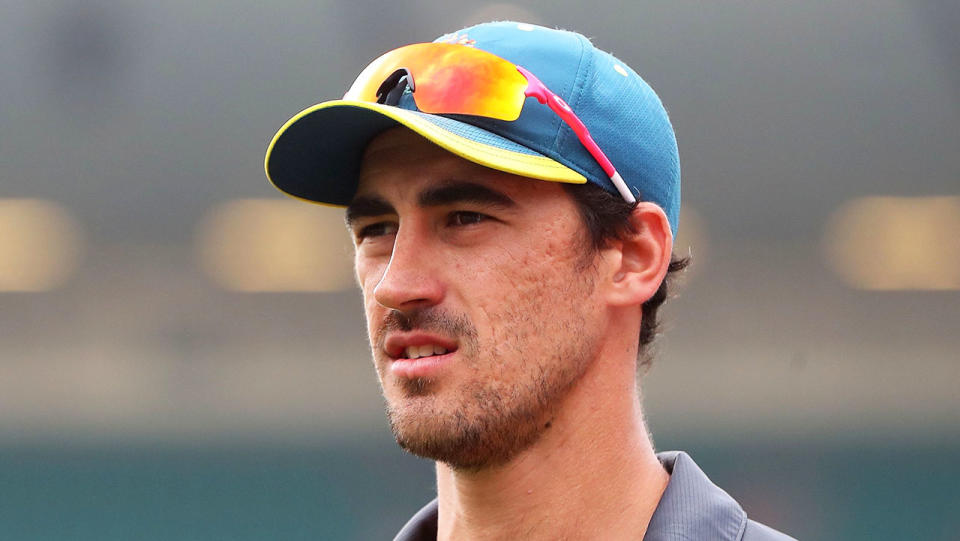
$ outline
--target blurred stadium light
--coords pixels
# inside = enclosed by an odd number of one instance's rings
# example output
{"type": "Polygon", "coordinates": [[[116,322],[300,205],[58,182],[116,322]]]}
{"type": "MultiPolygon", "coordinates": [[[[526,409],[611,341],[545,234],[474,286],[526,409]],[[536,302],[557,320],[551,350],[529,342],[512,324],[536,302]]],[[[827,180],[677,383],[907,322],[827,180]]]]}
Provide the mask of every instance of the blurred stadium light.
{"type": "Polygon", "coordinates": [[[826,227],[824,238],[824,246],[830,266],[851,286],[862,289],[885,290],[960,290],[960,197],[883,197],[875,196],[855,199],[844,204],[834,215],[826,227]]]}
{"type": "Polygon", "coordinates": [[[0,291],[13,291],[29,292],[50,290],[62,284],[74,270],[80,253],[81,238],[78,225],[66,209],[54,202],[38,199],[12,199],[0,199],[0,291]]]}
{"type": "Polygon", "coordinates": [[[352,251],[343,221],[343,210],[278,199],[239,199],[220,204],[211,209],[198,230],[197,253],[202,267],[215,282],[228,289],[244,292],[320,291],[336,291],[350,288],[354,282],[350,255],[352,251]]]}

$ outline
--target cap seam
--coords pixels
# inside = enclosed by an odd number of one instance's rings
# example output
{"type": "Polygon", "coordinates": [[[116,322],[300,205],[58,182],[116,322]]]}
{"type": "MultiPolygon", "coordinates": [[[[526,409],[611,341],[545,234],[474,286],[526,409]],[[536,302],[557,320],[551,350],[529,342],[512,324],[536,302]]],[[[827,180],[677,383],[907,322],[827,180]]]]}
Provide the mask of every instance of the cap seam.
{"type": "MultiPolygon", "coordinates": [[[[581,46],[581,53],[569,98],[566,103],[576,115],[577,113],[586,83],[595,63],[595,49],[591,41],[584,36],[574,33],[581,46]]],[[[604,186],[603,179],[596,178],[594,174],[575,160],[566,156],[562,150],[571,135],[576,136],[573,131],[566,123],[561,121],[558,127],[558,132],[555,138],[555,147],[557,151],[557,156],[551,158],[580,173],[592,183],[604,186]]],[[[580,144],[579,137],[576,144],[580,144]]]]}
{"type": "MultiPolygon", "coordinates": [[[[577,107],[581,98],[587,76],[593,64],[592,44],[584,37],[577,35],[581,45],[581,53],[576,72],[573,85],[567,102],[570,108],[576,113],[577,107]],[[585,60],[587,65],[584,66],[585,60]]],[[[567,126],[565,122],[561,122],[558,128],[558,132],[556,142],[558,150],[562,148],[572,130],[567,126]],[[569,128],[566,130],[562,129],[565,127],[569,128]]]]}

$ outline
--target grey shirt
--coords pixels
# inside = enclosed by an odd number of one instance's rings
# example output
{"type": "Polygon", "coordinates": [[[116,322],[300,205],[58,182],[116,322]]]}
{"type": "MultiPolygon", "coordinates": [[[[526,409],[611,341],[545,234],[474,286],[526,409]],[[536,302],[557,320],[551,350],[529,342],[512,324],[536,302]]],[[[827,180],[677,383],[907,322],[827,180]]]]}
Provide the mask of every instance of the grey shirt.
{"type": "MultiPolygon", "coordinates": [[[[671,476],[668,485],[648,526],[644,541],[789,541],[793,538],[747,518],[746,513],[736,501],[713,483],[686,453],[679,451],[658,453],[657,457],[671,476]]],[[[437,501],[433,500],[413,516],[397,535],[393,541],[435,541],[437,536],[437,501]]]]}

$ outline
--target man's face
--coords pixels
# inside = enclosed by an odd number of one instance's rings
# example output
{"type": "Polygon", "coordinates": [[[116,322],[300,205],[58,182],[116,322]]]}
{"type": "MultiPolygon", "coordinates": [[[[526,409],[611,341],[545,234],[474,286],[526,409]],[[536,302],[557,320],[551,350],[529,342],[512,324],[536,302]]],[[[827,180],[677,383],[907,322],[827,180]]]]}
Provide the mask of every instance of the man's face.
{"type": "Polygon", "coordinates": [[[482,167],[447,152],[406,129],[398,128],[380,135],[366,148],[357,195],[347,212],[356,247],[356,270],[363,293],[369,336],[391,426],[400,445],[417,455],[442,461],[457,469],[478,469],[503,463],[534,443],[548,427],[555,411],[595,357],[605,311],[595,287],[596,276],[583,225],[573,201],[560,184],[528,179],[482,167]]]}

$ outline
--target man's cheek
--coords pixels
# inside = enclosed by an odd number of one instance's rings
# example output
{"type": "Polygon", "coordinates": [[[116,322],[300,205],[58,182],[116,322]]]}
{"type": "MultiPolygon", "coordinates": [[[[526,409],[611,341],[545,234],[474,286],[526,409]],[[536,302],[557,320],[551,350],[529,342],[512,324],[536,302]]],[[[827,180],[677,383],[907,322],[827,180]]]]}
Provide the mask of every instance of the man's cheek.
{"type": "Polygon", "coordinates": [[[354,266],[356,279],[359,286],[365,296],[372,293],[382,277],[386,267],[385,263],[376,258],[364,257],[361,253],[356,253],[354,261],[354,266]]]}

